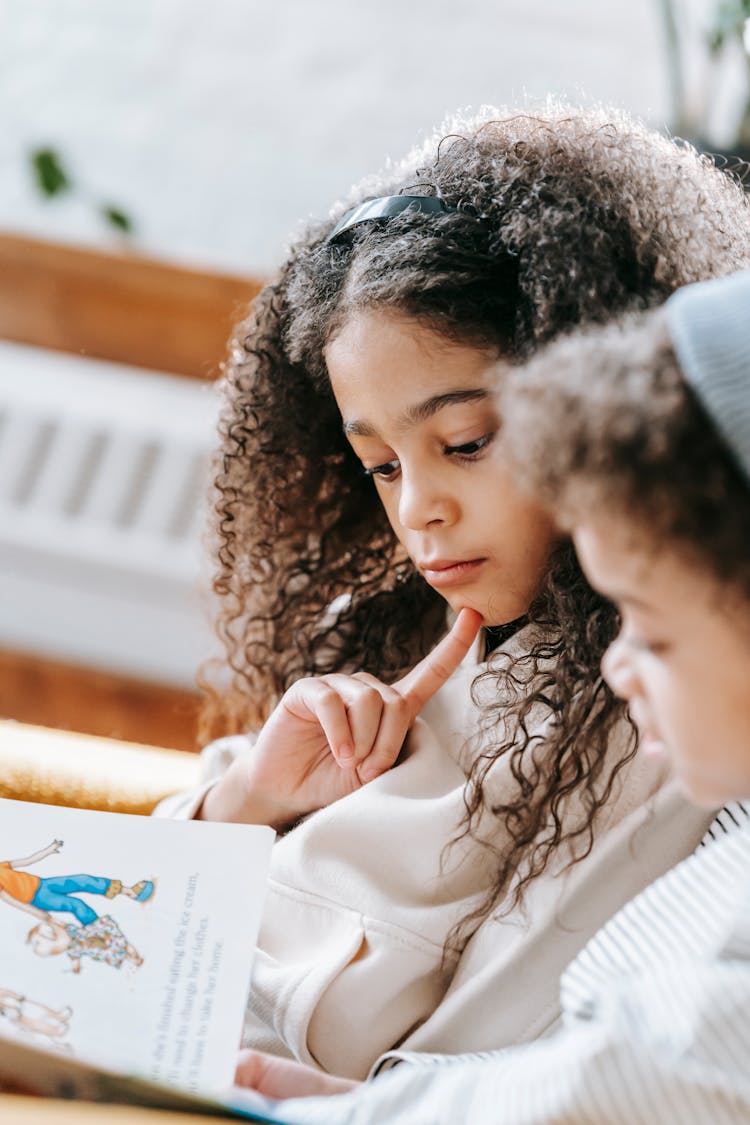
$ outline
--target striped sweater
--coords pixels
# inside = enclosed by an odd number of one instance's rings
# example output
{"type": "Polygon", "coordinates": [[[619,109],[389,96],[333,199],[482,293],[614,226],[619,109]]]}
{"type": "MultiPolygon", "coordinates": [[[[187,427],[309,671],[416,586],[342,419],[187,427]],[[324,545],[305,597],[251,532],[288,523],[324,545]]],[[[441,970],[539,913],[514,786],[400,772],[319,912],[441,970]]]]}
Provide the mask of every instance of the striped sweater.
{"type": "Polygon", "coordinates": [[[556,1034],[529,1045],[481,1055],[441,1056],[387,1056],[382,1068],[391,1070],[345,1096],[290,1100],[279,1107],[286,1119],[299,1125],[459,1125],[667,1125],[733,1125],[750,1122],[750,804],[735,804],[721,811],[696,853],[635,897],[602,928],[568,967],[561,980],[563,1026],[556,1034]]]}

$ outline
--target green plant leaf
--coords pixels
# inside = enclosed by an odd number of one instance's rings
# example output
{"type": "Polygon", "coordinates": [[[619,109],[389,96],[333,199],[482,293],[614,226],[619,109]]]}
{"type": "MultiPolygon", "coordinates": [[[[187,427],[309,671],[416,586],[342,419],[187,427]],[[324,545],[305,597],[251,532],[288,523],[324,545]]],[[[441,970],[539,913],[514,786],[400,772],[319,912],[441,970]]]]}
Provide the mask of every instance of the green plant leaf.
{"type": "Polygon", "coordinates": [[[63,167],[58,153],[49,148],[42,148],[33,151],[30,156],[37,186],[43,195],[50,198],[71,189],[71,182],[63,167]]]}
{"type": "Polygon", "coordinates": [[[121,233],[130,234],[133,232],[133,223],[130,217],[119,208],[111,206],[101,206],[101,212],[103,216],[109,224],[121,233]]]}

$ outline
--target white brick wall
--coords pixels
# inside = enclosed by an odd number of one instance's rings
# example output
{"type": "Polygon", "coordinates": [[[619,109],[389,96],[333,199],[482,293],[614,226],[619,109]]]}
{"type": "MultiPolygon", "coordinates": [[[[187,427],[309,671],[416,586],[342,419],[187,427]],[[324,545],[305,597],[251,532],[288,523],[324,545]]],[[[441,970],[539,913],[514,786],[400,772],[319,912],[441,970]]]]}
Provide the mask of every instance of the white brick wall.
{"type": "Polygon", "coordinates": [[[550,92],[616,102],[657,123],[669,115],[656,0],[377,0],[69,0],[0,0],[0,227],[97,244],[111,239],[89,202],[109,198],[132,214],[138,225],[137,247],[161,257],[253,273],[269,272],[282,255],[284,242],[302,217],[323,212],[360,177],[379,168],[388,155],[399,157],[424,132],[457,107],[518,101],[525,92],[536,98],[550,92]],[[88,195],[45,203],[35,198],[26,163],[27,149],[43,143],[58,147],[88,195]]]}

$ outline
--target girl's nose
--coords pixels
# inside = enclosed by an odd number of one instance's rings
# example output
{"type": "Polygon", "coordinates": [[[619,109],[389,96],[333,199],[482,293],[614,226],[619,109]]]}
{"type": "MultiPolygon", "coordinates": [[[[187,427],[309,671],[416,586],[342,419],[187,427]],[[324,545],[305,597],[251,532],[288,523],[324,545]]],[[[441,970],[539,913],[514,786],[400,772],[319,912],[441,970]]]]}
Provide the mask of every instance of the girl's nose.
{"type": "Polygon", "coordinates": [[[614,693],[622,699],[629,700],[636,694],[638,686],[637,676],[632,666],[629,650],[619,635],[607,649],[601,661],[602,674],[614,693]]]}
{"type": "Polygon", "coordinates": [[[459,507],[457,499],[436,480],[427,473],[421,473],[409,476],[402,470],[402,478],[399,502],[399,519],[402,526],[411,530],[422,530],[430,525],[454,523],[458,517],[459,507]]]}

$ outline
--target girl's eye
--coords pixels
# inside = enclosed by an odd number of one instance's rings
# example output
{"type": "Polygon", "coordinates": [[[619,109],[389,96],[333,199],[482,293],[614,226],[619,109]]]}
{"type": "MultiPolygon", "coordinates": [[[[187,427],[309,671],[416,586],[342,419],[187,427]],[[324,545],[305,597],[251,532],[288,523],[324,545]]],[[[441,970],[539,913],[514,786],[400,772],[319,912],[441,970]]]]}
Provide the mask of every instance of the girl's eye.
{"type": "Polygon", "coordinates": [[[459,445],[451,446],[444,446],[444,452],[448,455],[457,457],[460,459],[473,459],[485,448],[489,445],[495,435],[492,433],[483,436],[473,441],[459,445]]]}
{"type": "Polygon", "coordinates": [[[371,478],[376,478],[386,481],[393,480],[396,476],[400,468],[400,463],[396,458],[392,461],[369,468],[364,469],[365,475],[371,478]]]}

